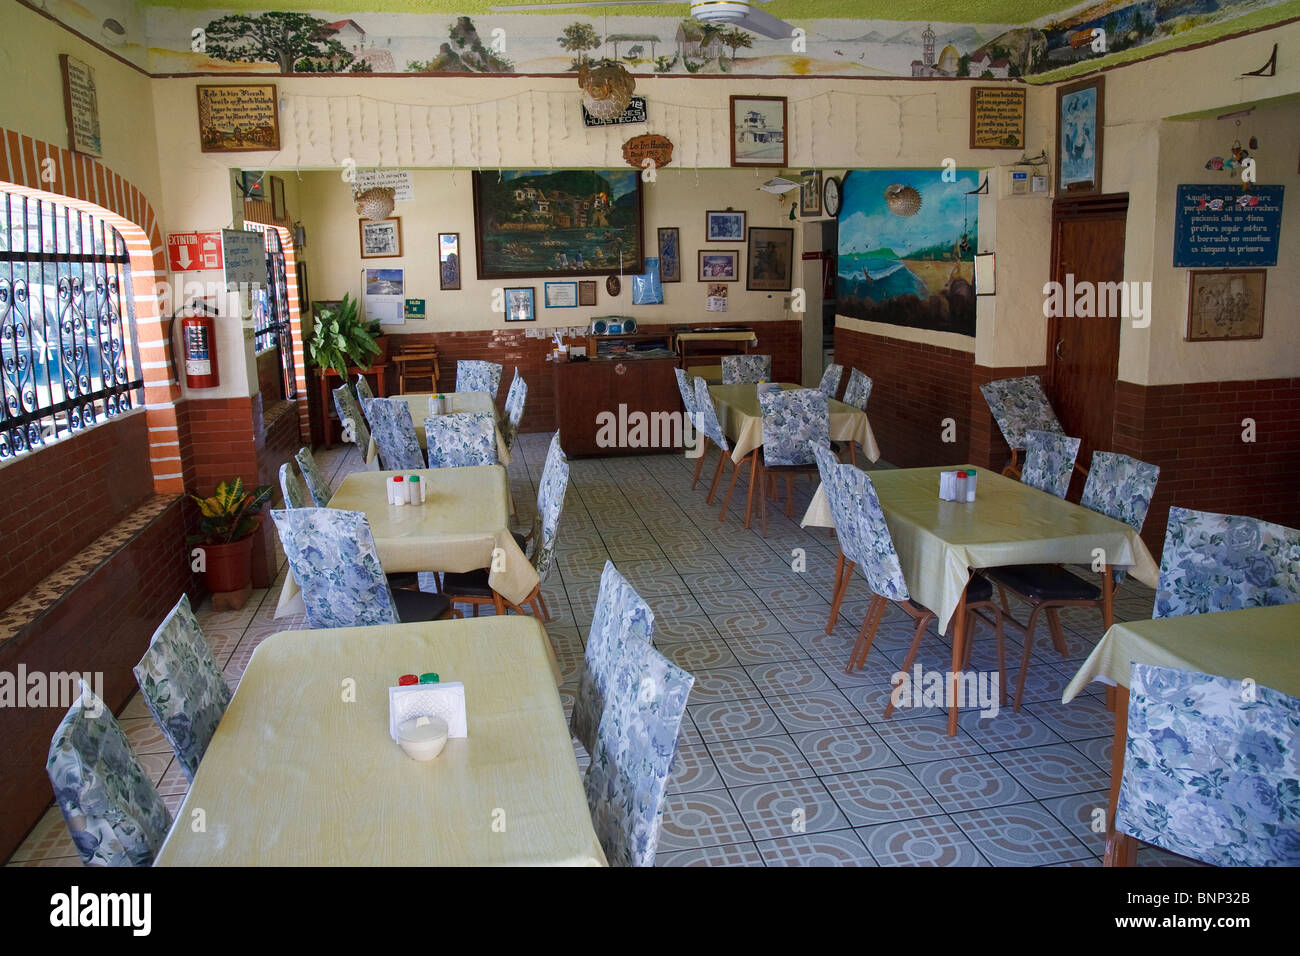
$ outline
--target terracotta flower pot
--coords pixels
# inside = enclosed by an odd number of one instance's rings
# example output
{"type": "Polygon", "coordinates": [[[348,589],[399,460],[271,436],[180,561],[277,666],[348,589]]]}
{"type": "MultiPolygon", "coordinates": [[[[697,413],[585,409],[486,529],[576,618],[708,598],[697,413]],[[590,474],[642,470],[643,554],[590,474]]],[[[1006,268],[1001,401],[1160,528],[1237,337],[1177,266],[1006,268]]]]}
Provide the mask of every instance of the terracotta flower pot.
{"type": "Polygon", "coordinates": [[[250,534],[244,538],[227,544],[202,544],[205,556],[205,577],[209,590],[214,593],[233,592],[239,591],[251,585],[252,570],[251,563],[252,550],[255,534],[250,534]]]}

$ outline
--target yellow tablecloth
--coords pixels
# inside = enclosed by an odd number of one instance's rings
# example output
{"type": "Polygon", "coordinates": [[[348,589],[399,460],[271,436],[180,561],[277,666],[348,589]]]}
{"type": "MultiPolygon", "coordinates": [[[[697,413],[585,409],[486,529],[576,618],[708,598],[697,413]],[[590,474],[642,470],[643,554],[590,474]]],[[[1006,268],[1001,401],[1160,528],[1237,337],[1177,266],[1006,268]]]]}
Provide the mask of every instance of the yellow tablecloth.
{"type": "Polygon", "coordinates": [[[1091,682],[1100,679],[1126,687],[1130,684],[1130,665],[1134,662],[1171,667],[1235,679],[1251,678],[1260,686],[1266,686],[1293,696],[1300,696],[1300,605],[1292,604],[1113,624],[1063,692],[1063,702],[1069,702],[1091,682]]]}
{"type": "MultiPolygon", "coordinates": [[[[421,449],[428,449],[424,422],[429,415],[428,401],[432,393],[414,393],[389,396],[406,402],[410,410],[418,442],[421,449]]],[[[497,410],[491,395],[485,392],[443,393],[452,400],[452,412],[489,412],[497,419],[497,410]]],[[[496,429],[498,460],[503,465],[509,465],[510,456],[499,428],[496,429]]],[[[372,435],[365,459],[367,463],[375,459],[378,453],[377,445],[372,435]]]]}
{"type": "MultiPolygon", "coordinates": [[[[1075,563],[1092,565],[1094,547],[1105,550],[1105,562],[1117,568],[1128,568],[1135,578],[1154,588],[1159,568],[1137,532],[1126,524],[988,470],[978,470],[976,502],[945,502],[939,499],[939,472],[969,465],[875,471],[871,474],[912,597],[939,615],[939,631],[945,630],[970,576],[969,569],[1033,563],[1075,563]]],[[[830,528],[833,524],[823,490],[819,486],[800,525],[830,528]]]]}
{"type": "MultiPolygon", "coordinates": [[[[762,418],[755,384],[734,384],[730,385],[713,385],[709,388],[724,432],[732,442],[732,460],[737,463],[762,444],[762,418]]],[[[833,399],[829,403],[829,434],[831,439],[838,441],[855,441],[859,443],[868,459],[873,462],[879,459],[880,453],[865,411],[833,399]]],[[[782,388],[793,389],[800,386],[783,383],[782,388]]]]}
{"type": "Polygon", "coordinates": [[[549,638],[536,618],[511,616],[403,625],[281,632],[266,639],[256,650],[205,755],[194,782],[157,859],[157,865],[324,866],[604,865],[549,661],[549,638]],[[388,691],[401,674],[427,671],[465,684],[468,737],[449,740],[441,754],[431,762],[412,761],[389,736],[388,691]],[[204,832],[193,830],[197,810],[203,810],[204,832]]]}
{"type": "Polygon", "coordinates": [[[684,332],[676,334],[676,342],[702,341],[735,342],[746,342],[750,344],[756,344],[758,340],[755,331],[724,331],[722,332],[684,332]]]}
{"type": "MultiPolygon", "coordinates": [[[[347,476],[329,502],[329,508],[365,512],[385,573],[420,571],[463,572],[493,566],[493,549],[502,548],[505,557],[490,574],[488,583],[508,600],[518,603],[526,599],[540,581],[535,569],[519,548],[509,530],[510,498],[506,469],[495,465],[475,467],[416,470],[426,488],[426,500],[421,506],[395,506],[388,504],[386,482],[395,472],[355,472],[347,476]]],[[[291,572],[286,577],[276,612],[277,617],[303,611],[301,595],[291,572]]]]}

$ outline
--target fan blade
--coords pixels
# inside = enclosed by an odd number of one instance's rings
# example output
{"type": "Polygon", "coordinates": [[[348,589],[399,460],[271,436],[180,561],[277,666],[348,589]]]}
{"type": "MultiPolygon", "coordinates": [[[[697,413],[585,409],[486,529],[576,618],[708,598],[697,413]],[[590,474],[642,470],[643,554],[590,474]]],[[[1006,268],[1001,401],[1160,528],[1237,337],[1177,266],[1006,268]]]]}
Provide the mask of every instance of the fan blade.
{"type": "Polygon", "coordinates": [[[794,33],[794,27],[786,22],[751,5],[749,13],[738,22],[738,26],[770,38],[779,39],[789,39],[794,33]]]}

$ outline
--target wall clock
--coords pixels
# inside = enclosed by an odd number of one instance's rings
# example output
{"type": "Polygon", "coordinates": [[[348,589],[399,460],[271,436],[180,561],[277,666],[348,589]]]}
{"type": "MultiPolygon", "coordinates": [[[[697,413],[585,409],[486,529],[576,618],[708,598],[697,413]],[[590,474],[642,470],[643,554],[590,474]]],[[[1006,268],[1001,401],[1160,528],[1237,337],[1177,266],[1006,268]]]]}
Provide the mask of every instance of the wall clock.
{"type": "Polygon", "coordinates": [[[826,215],[832,218],[837,217],[841,204],[841,183],[838,177],[826,177],[823,187],[823,208],[826,215]]]}

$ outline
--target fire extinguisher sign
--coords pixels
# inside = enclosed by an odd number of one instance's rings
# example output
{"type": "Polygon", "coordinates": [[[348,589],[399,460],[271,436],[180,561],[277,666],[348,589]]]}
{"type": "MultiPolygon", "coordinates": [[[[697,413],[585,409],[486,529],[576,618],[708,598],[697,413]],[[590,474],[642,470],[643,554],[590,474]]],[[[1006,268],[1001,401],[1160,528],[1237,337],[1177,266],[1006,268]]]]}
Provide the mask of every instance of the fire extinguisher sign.
{"type": "Polygon", "coordinates": [[[173,272],[217,270],[223,269],[222,236],[220,231],[203,232],[170,233],[167,242],[169,269],[173,272]]]}

